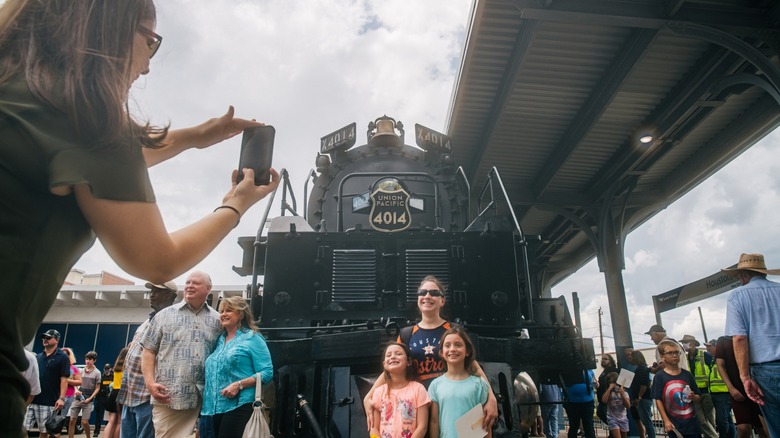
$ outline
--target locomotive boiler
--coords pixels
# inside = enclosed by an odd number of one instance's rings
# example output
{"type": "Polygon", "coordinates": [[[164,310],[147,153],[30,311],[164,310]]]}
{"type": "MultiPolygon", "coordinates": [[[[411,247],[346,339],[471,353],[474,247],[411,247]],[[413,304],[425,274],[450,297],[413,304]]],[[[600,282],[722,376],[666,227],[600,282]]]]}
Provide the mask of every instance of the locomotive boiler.
{"type": "Polygon", "coordinates": [[[416,146],[408,145],[403,123],[385,115],[367,124],[366,143],[355,147],[359,137],[356,122],[321,138],[320,147],[304,187],[305,207],[299,213],[287,173],[282,171],[282,214],[259,228],[258,235],[238,238],[244,252],[242,265],[233,268],[237,273],[251,277],[252,306],[273,357],[276,387],[267,391],[272,433],[278,438],[303,436],[368,437],[362,400],[381,369],[380,356],[385,343],[396,338],[401,328],[417,322],[416,291],[423,276],[435,275],[447,285],[445,317],[466,327],[478,350],[477,356],[498,399],[500,415],[493,432],[495,436],[520,436],[526,431],[528,412],[535,411],[534,382],[560,382],[563,373],[595,367],[593,344],[580,336],[563,297],[542,299],[534,288],[534,272],[529,261],[535,238],[523,234],[495,167],[473,203],[470,184],[453,157],[451,138],[418,124],[413,128],[416,146]]]}

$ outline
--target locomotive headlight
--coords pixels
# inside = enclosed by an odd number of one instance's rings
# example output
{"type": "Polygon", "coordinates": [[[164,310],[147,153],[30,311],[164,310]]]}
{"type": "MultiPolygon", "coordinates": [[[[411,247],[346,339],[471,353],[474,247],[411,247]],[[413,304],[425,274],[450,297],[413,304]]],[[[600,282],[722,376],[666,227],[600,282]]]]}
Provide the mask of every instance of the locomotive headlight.
{"type": "Polygon", "coordinates": [[[499,307],[503,307],[507,306],[509,300],[508,296],[505,292],[501,291],[494,291],[491,295],[491,301],[494,306],[499,307]]]}

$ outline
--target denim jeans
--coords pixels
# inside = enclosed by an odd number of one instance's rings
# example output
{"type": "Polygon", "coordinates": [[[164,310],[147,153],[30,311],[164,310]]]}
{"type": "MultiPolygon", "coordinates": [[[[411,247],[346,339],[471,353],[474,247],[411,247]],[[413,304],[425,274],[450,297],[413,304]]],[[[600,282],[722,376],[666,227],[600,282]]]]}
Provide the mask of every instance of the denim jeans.
{"type": "Polygon", "coordinates": [[[216,438],[213,421],[213,416],[207,415],[200,415],[198,422],[199,438],[216,438]]]}
{"type": "Polygon", "coordinates": [[[121,438],[154,438],[155,434],[152,418],[152,407],[149,401],[133,407],[123,406],[121,421],[121,438]]]}
{"type": "Polygon", "coordinates": [[[558,427],[558,419],[559,405],[557,404],[540,405],[541,414],[543,421],[544,434],[548,438],[557,438],[559,430],[558,427]]]}
{"type": "Polygon", "coordinates": [[[750,371],[752,377],[761,389],[764,395],[763,399],[766,404],[760,407],[765,419],[771,437],[780,437],[780,362],[767,363],[751,365],[750,371]]]}
{"type": "Polygon", "coordinates": [[[716,428],[720,438],[736,438],[736,426],[735,426],[731,416],[731,410],[730,397],[728,392],[722,393],[711,393],[716,415],[716,428]]]}
{"type": "Polygon", "coordinates": [[[637,407],[637,411],[639,415],[641,423],[645,426],[646,434],[646,438],[656,438],[655,426],[654,426],[652,414],[652,407],[655,402],[651,399],[645,399],[643,398],[639,400],[637,407]]]}

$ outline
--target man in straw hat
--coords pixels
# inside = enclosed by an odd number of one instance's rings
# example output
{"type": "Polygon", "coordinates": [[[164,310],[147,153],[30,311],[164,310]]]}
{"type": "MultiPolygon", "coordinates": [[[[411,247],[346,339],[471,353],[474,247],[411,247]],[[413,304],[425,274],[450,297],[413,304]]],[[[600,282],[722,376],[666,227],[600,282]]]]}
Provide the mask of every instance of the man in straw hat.
{"type": "Polygon", "coordinates": [[[767,270],[763,255],[759,254],[742,254],[736,267],[721,270],[739,279],[743,285],[732,292],[728,299],[726,325],[726,335],[733,336],[734,351],[738,366],[740,379],[749,398],[760,405],[766,421],[770,436],[780,437],[780,284],[766,279],[767,274],[780,275],[780,269],[767,270]]]}

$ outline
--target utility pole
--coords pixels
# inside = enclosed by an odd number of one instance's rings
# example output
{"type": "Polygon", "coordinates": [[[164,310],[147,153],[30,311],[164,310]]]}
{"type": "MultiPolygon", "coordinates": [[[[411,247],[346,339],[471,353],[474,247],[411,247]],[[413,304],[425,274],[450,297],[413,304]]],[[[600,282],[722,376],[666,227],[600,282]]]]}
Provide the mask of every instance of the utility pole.
{"type": "Polygon", "coordinates": [[[701,307],[698,307],[698,310],[700,318],[702,328],[705,341],[706,339],[707,341],[707,334],[703,317],[701,307]]]}
{"type": "Polygon", "coordinates": [[[598,311],[599,331],[600,335],[601,355],[604,355],[604,340],[603,336],[602,319],[603,312],[601,307],[599,307],[598,311]]]}

